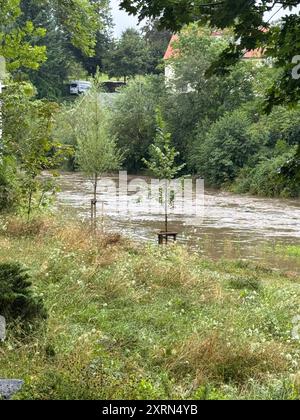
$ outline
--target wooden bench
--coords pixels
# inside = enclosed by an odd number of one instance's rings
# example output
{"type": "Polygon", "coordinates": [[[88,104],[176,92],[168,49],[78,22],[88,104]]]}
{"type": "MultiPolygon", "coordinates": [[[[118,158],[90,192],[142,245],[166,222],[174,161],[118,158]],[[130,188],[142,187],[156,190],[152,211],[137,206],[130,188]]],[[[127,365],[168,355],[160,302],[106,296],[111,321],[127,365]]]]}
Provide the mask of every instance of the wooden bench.
{"type": "Polygon", "coordinates": [[[173,242],[175,242],[177,241],[177,237],[178,233],[176,232],[162,232],[158,233],[158,241],[159,245],[163,245],[165,243],[167,244],[169,242],[169,238],[173,239],[173,242]]]}

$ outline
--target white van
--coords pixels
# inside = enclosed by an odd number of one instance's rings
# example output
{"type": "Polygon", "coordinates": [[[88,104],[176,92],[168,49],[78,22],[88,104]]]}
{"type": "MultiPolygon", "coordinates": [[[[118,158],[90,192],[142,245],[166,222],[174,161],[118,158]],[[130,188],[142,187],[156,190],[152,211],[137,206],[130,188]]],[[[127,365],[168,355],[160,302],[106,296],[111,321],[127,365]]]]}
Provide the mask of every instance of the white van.
{"type": "Polygon", "coordinates": [[[70,94],[73,95],[79,95],[88,91],[92,87],[92,83],[88,81],[72,81],[70,84],[70,94]]]}

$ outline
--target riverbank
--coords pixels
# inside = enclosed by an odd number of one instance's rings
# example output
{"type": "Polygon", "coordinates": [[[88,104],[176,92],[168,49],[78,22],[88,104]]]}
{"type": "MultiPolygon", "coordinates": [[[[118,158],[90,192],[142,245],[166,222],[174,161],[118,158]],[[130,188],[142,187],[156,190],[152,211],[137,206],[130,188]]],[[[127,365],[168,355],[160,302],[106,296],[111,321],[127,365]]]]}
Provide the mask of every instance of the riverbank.
{"type": "Polygon", "coordinates": [[[28,226],[14,220],[1,224],[0,237],[0,263],[17,261],[26,266],[32,277],[34,293],[43,299],[48,312],[48,319],[39,330],[28,335],[26,341],[20,340],[9,328],[7,341],[0,346],[1,369],[0,376],[4,378],[17,378],[25,380],[25,386],[17,398],[24,399],[157,399],[173,398],[226,399],[298,399],[300,395],[300,342],[291,337],[296,330],[292,320],[300,313],[300,279],[296,274],[280,272],[256,264],[239,261],[224,261],[214,262],[179,246],[165,248],[131,243],[117,235],[91,236],[88,226],[51,220],[36,222],[28,226]]]}
{"type": "MultiPolygon", "coordinates": [[[[186,219],[185,214],[173,214],[170,208],[170,230],[178,232],[178,242],[188,246],[205,257],[216,259],[225,257],[229,259],[250,259],[257,263],[265,262],[272,267],[281,270],[296,271],[300,274],[300,262],[290,260],[280,253],[276,252],[277,246],[300,246],[300,201],[281,199],[267,199],[206,189],[204,200],[204,214],[200,221],[193,218],[186,219]],[[271,249],[267,254],[266,248],[271,249]]],[[[99,187],[98,201],[105,203],[104,212],[106,228],[134,240],[155,243],[157,239],[156,232],[160,229],[164,229],[164,215],[150,210],[146,200],[137,199],[132,193],[127,196],[127,204],[122,199],[117,210],[114,199],[109,192],[99,187]]],[[[58,179],[60,191],[57,197],[57,208],[59,213],[64,212],[67,217],[73,216],[85,220],[90,217],[90,200],[92,196],[91,183],[85,176],[79,173],[63,173],[58,179]]],[[[117,188],[115,192],[119,193],[118,185],[119,181],[117,174],[111,178],[117,188]]],[[[185,209],[186,203],[182,201],[181,206],[185,209]]],[[[144,177],[143,180],[149,182],[150,178],[144,177]]],[[[127,181],[135,180],[131,175],[127,181]]]]}

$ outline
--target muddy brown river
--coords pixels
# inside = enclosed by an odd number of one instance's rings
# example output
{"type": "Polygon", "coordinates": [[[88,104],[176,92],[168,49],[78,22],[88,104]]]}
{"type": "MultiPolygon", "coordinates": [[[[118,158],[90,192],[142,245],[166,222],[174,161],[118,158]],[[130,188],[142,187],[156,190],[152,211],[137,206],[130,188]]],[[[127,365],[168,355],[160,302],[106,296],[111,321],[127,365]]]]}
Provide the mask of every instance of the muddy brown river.
{"type": "MultiPolygon", "coordinates": [[[[178,241],[185,244],[202,254],[214,258],[233,258],[257,260],[262,263],[267,263],[275,268],[296,272],[300,272],[300,258],[288,258],[280,252],[280,245],[300,245],[300,200],[268,199],[211,190],[207,189],[204,196],[204,207],[203,216],[200,220],[180,214],[171,214],[170,219],[169,230],[178,232],[178,241]]],[[[100,186],[98,198],[99,202],[98,207],[99,223],[102,224],[102,203],[103,201],[104,225],[107,231],[119,232],[128,237],[141,241],[157,241],[157,232],[164,228],[164,216],[156,211],[149,211],[149,203],[139,196],[127,193],[130,204],[120,201],[117,208],[114,194],[119,194],[118,178],[114,178],[115,186],[110,190],[100,186]]],[[[92,197],[92,184],[87,178],[80,174],[66,173],[61,175],[58,182],[61,190],[58,194],[58,210],[72,216],[84,219],[90,217],[90,201],[92,197]]]]}

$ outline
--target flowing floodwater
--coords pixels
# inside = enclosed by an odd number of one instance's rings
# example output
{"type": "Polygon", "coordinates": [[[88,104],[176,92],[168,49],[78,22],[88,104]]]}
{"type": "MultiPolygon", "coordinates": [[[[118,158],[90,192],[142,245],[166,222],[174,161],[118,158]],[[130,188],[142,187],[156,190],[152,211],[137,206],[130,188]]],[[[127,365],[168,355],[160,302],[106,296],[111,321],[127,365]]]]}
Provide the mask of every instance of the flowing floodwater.
{"type": "MultiPolygon", "coordinates": [[[[295,257],[294,259],[288,258],[280,253],[280,245],[300,245],[300,200],[268,199],[242,195],[237,195],[225,192],[205,190],[205,204],[203,220],[197,224],[193,223],[193,219],[186,220],[180,215],[172,215],[170,221],[170,230],[178,232],[178,241],[186,244],[203,255],[215,258],[230,258],[250,259],[270,263],[275,268],[296,272],[300,272],[300,259],[295,257]]],[[[104,193],[99,193],[99,202],[105,201],[104,219],[105,229],[110,231],[117,232],[134,239],[146,241],[157,241],[157,232],[164,228],[163,215],[154,213],[149,214],[147,203],[142,201],[125,209],[125,207],[117,212],[108,195],[104,193]]],[[[79,173],[65,173],[59,178],[60,192],[58,196],[59,209],[80,218],[88,218],[90,214],[90,204],[92,188],[92,183],[79,173]]],[[[101,204],[99,204],[99,211],[101,214],[101,204]]]]}

